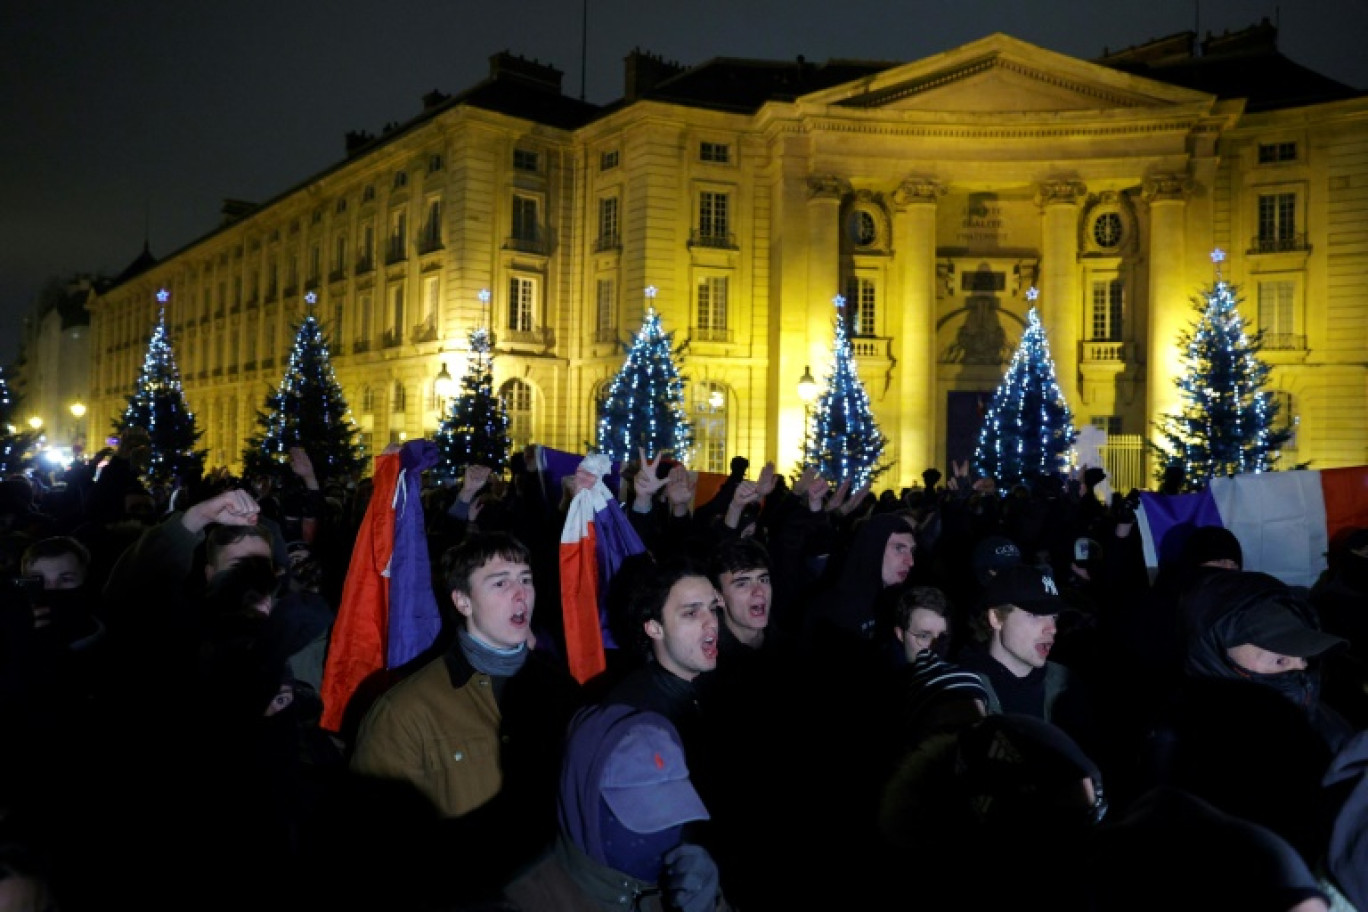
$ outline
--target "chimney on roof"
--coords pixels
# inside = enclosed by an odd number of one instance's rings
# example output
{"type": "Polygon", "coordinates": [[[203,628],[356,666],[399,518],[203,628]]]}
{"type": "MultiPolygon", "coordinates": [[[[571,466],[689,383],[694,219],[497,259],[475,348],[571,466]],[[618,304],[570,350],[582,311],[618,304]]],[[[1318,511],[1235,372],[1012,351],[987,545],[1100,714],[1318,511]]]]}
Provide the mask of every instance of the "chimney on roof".
{"type": "Polygon", "coordinates": [[[220,226],[229,225],[238,221],[250,214],[258,208],[256,204],[249,201],[226,198],[222,200],[220,215],[221,214],[220,226]]]}
{"type": "Polygon", "coordinates": [[[1192,59],[1196,40],[1196,33],[1192,31],[1185,31],[1113,52],[1104,49],[1103,55],[1093,62],[1109,66],[1139,64],[1149,66],[1161,66],[1192,59]]]}
{"type": "Polygon", "coordinates": [[[553,66],[535,61],[504,51],[490,56],[490,78],[495,79],[514,79],[539,88],[546,89],[561,94],[563,73],[553,66]]]}
{"type": "Polygon", "coordinates": [[[1228,31],[1217,37],[1209,33],[1201,43],[1202,57],[1269,54],[1276,52],[1277,27],[1265,16],[1260,23],[1233,33],[1228,31]]]}
{"type": "Polygon", "coordinates": [[[676,63],[667,63],[661,57],[635,49],[624,59],[625,67],[625,82],[624,95],[626,101],[631,102],[646,96],[659,84],[669,78],[682,72],[684,68],[676,63]]]}
{"type": "Polygon", "coordinates": [[[374,135],[364,130],[348,131],[345,135],[345,151],[348,156],[352,155],[370,143],[375,139],[374,135]]]}

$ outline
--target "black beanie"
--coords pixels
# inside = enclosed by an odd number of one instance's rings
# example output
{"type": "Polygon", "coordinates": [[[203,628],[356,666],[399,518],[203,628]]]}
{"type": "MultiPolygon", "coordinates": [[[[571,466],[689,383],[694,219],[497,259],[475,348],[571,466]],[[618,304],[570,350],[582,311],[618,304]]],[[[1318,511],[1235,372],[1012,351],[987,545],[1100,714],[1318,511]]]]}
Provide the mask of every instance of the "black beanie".
{"type": "Polygon", "coordinates": [[[1193,530],[1184,543],[1182,552],[1185,564],[1189,567],[1196,567],[1211,561],[1228,559],[1234,561],[1238,567],[1243,568],[1243,559],[1242,548],[1238,539],[1230,530],[1220,526],[1201,526],[1193,530]]]}

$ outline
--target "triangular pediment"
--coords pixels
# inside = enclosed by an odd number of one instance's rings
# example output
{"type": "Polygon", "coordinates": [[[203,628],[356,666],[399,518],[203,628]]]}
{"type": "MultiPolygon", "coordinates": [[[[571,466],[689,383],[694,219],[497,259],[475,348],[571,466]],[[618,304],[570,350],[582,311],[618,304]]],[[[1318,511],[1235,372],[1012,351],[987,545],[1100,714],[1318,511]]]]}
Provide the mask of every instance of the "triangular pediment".
{"type": "Polygon", "coordinates": [[[999,33],[931,57],[886,70],[870,77],[803,96],[802,104],[915,112],[940,113],[1047,114],[1214,103],[1214,96],[1123,73],[1110,68],[1051,51],[999,33]]]}

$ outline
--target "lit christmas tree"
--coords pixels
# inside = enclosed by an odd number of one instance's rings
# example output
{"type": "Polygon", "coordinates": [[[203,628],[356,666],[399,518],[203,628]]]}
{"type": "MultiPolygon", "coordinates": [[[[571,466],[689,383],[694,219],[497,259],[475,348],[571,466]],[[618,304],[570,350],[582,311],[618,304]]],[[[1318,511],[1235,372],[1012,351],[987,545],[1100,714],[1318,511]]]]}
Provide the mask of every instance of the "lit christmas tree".
{"type": "MultiPolygon", "coordinates": [[[[471,358],[467,371],[461,380],[461,392],[452,399],[435,439],[442,458],[435,470],[446,477],[455,478],[469,465],[483,465],[501,474],[507,466],[510,447],[508,416],[501,399],[493,391],[493,361],[492,340],[488,327],[479,327],[469,334],[471,358]]],[[[486,288],[479,295],[481,302],[488,302],[490,293],[486,288]]]]}
{"type": "Polygon", "coordinates": [[[692,429],[687,417],[683,393],[684,377],[680,374],[671,345],[672,334],[664,332],[660,318],[651,303],[657,291],[651,286],[646,289],[648,302],[642,325],[629,348],[626,361],[611,383],[607,394],[599,407],[598,436],[600,450],[613,460],[625,463],[638,458],[638,449],[644,449],[647,459],[654,459],[660,452],[669,451],[675,459],[687,462],[692,445],[692,429]]]}
{"type": "Polygon", "coordinates": [[[292,473],[288,463],[290,447],[302,446],[308,455],[320,485],[333,478],[345,478],[356,475],[364,466],[364,453],[356,439],[358,432],[332,366],[326,336],[312,310],[317,295],[311,291],[306,295],[307,311],[298,327],[287,367],[277,390],[265,399],[266,412],[257,411],[258,433],[248,438],[243,455],[247,475],[268,474],[287,479],[292,473]]]}
{"type": "Polygon", "coordinates": [[[1203,490],[1212,478],[1272,470],[1280,455],[1280,448],[1290,437],[1290,432],[1273,428],[1279,405],[1264,388],[1271,368],[1257,357],[1262,348],[1262,331],[1247,335],[1239,307],[1238,289],[1222,279],[1220,264],[1226,256],[1219,248],[1211,254],[1216,273],[1214,286],[1191,299],[1200,319],[1181,334],[1178,342],[1185,351],[1186,372],[1174,380],[1183,400],[1181,413],[1162,415],[1157,430],[1164,442],[1150,444],[1156,455],[1156,477],[1162,479],[1165,468],[1174,464],[1185,469],[1185,490],[1203,490]]]}
{"type": "Polygon", "coordinates": [[[888,442],[874,419],[867,394],[857,372],[849,339],[844,295],[837,295],[833,300],[836,309],[832,367],[826,378],[826,387],[818,396],[805,437],[805,464],[814,468],[835,486],[849,480],[851,491],[870,485],[892,465],[882,460],[888,442]]]}
{"type": "Polygon", "coordinates": [[[21,430],[16,421],[19,409],[19,400],[10,388],[8,380],[8,369],[0,364],[0,473],[7,475],[21,471],[31,458],[35,435],[27,431],[21,430]]]}
{"type": "Polygon", "coordinates": [[[146,430],[150,439],[150,453],[145,479],[155,484],[166,484],[174,479],[195,476],[202,470],[206,451],[193,449],[202,434],[185,399],[171,340],[165,318],[165,306],[171,295],[166,289],[160,289],[156,296],[160,306],[157,324],[151,335],[141,372],[121,418],[114,422],[115,433],[122,437],[131,426],[146,430]]]}
{"type": "Polygon", "coordinates": [[[1071,411],[1058,385],[1045,331],[1034,303],[1040,294],[1033,286],[1026,293],[1029,306],[1026,328],[1002,381],[992,397],[980,431],[973,461],[976,473],[1004,484],[1064,472],[1076,437],[1071,411]]]}

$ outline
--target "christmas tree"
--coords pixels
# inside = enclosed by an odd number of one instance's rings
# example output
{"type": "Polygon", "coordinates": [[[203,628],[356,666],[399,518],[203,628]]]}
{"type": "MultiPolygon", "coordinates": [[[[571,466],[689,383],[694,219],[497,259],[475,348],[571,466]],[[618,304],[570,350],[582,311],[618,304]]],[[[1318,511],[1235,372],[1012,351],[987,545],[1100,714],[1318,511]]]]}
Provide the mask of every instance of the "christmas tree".
{"type": "MultiPolygon", "coordinates": [[[[469,334],[471,359],[467,370],[461,381],[461,392],[451,400],[448,411],[437,432],[435,441],[442,456],[436,470],[450,479],[458,476],[467,465],[482,465],[500,473],[507,467],[510,447],[508,416],[502,402],[494,393],[492,340],[487,327],[480,327],[469,334]]],[[[481,290],[481,301],[488,301],[489,290],[481,290]]]]}
{"type": "Polygon", "coordinates": [[[626,361],[611,383],[606,396],[599,406],[598,437],[600,450],[613,460],[625,463],[638,458],[638,449],[643,449],[649,460],[668,450],[676,459],[687,462],[692,445],[692,429],[687,417],[683,392],[684,380],[675,361],[678,352],[672,349],[672,334],[664,332],[659,315],[651,304],[657,292],[652,285],[645,290],[648,302],[642,325],[627,352],[626,361]]]}
{"type": "Polygon", "coordinates": [[[319,483],[356,475],[364,465],[364,455],[356,437],[358,433],[341,388],[334,374],[326,336],[312,310],[317,295],[311,291],[306,296],[306,312],[296,331],[295,340],[284,375],[276,391],[266,397],[265,412],[257,411],[258,433],[248,438],[243,460],[247,475],[265,474],[286,478],[291,474],[288,452],[293,447],[302,447],[308,455],[319,483]]]}
{"type": "Polygon", "coordinates": [[[1029,306],[1026,328],[1002,381],[992,397],[980,431],[973,461],[976,473],[1005,484],[1064,471],[1076,437],[1070,409],[1058,385],[1045,331],[1034,303],[1038,297],[1038,290],[1032,286],[1026,293],[1029,306]]]}
{"type": "Polygon", "coordinates": [[[1156,477],[1161,479],[1167,466],[1184,468],[1186,491],[1202,490],[1215,477],[1272,470],[1280,455],[1279,449],[1290,437],[1290,432],[1273,428],[1279,405],[1264,388],[1271,368],[1257,357],[1262,348],[1262,331],[1248,335],[1239,309],[1238,289],[1223,280],[1220,265],[1226,254],[1217,248],[1211,256],[1216,270],[1215,284],[1191,301],[1200,318],[1180,335],[1179,344],[1185,352],[1186,373],[1174,379],[1183,403],[1179,413],[1162,415],[1157,430],[1163,441],[1149,444],[1156,455],[1156,477]]]}
{"type": "Polygon", "coordinates": [[[835,486],[849,480],[851,492],[870,485],[892,465],[882,461],[887,442],[872,414],[868,397],[856,370],[849,338],[844,296],[838,295],[833,299],[836,309],[832,368],[826,378],[826,388],[818,397],[805,437],[805,464],[814,468],[835,486]]]}
{"type": "Polygon", "coordinates": [[[130,427],[143,428],[147,433],[151,444],[145,479],[154,484],[167,484],[178,478],[193,477],[202,471],[206,451],[193,449],[202,435],[185,399],[170,337],[165,318],[165,306],[171,295],[166,289],[160,289],[156,296],[160,305],[157,325],[151,335],[140,375],[122,416],[114,422],[115,433],[122,437],[130,427]]]}
{"type": "Polygon", "coordinates": [[[0,364],[0,473],[6,476],[23,470],[30,459],[35,435],[18,427],[15,422],[19,411],[19,400],[11,390],[8,380],[8,369],[0,364]]]}

